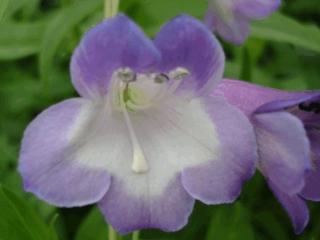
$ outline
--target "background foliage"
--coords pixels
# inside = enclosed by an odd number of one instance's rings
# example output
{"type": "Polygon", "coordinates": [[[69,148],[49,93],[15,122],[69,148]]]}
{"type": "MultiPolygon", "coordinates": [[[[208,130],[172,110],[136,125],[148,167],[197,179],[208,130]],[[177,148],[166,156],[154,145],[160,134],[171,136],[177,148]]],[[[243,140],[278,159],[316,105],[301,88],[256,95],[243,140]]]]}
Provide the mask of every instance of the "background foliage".
{"type": "MultiPolygon", "coordinates": [[[[102,0],[0,0],[0,170],[0,240],[98,240],[107,239],[107,226],[96,207],[89,207],[78,209],[58,209],[23,191],[21,179],[16,170],[20,141],[26,125],[42,110],[55,103],[76,94],[71,85],[68,70],[70,55],[85,31],[103,18],[103,7],[102,0]]],[[[320,23],[320,0],[286,0],[280,11],[264,21],[252,24],[252,36],[243,47],[235,47],[224,43],[227,59],[226,77],[242,79],[268,86],[289,90],[320,89],[320,32],[318,27],[320,23]]],[[[189,239],[222,240],[262,240],[279,239],[283,240],[302,239],[313,240],[320,239],[320,204],[310,203],[311,222],[303,235],[295,236],[287,216],[266,186],[262,177],[257,173],[253,180],[246,185],[240,199],[234,204],[226,206],[205,206],[198,203],[188,225],[181,232],[169,234],[153,230],[142,231],[141,239],[189,239]]],[[[181,12],[185,12],[201,19],[206,9],[206,2],[199,0],[123,0],[120,9],[138,22],[150,36],[154,35],[163,23],[181,12]]]]}

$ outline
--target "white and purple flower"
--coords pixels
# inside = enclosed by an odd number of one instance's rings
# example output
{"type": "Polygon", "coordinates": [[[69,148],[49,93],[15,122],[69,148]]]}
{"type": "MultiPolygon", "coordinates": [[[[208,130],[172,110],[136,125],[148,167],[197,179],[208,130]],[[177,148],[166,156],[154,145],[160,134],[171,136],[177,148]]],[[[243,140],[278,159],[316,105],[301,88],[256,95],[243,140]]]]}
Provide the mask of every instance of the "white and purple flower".
{"type": "Polygon", "coordinates": [[[149,40],[137,26],[124,15],[119,15],[103,22],[87,32],[72,57],[71,66],[72,83],[81,97],[67,100],[51,107],[42,113],[28,126],[23,139],[19,167],[26,190],[55,205],[63,207],[72,207],[98,203],[108,222],[119,232],[125,233],[144,228],[157,228],[167,231],[176,231],[186,224],[196,199],[208,204],[215,204],[233,202],[239,195],[243,182],[251,177],[255,168],[256,148],[253,128],[244,114],[221,98],[209,95],[222,79],[224,67],[224,54],[220,45],[205,25],[189,16],[179,16],[163,27],[153,42],[149,40]]]}
{"type": "Polygon", "coordinates": [[[287,92],[274,89],[266,88],[240,81],[232,80],[224,80],[214,92],[214,95],[223,95],[228,101],[228,102],[242,110],[248,117],[254,126],[257,140],[259,157],[258,162],[258,167],[267,180],[269,186],[288,213],[292,221],[297,234],[301,233],[309,222],[309,212],[305,200],[320,201],[320,92],[287,92]]]}
{"type": "Polygon", "coordinates": [[[260,20],[265,18],[272,13],[277,10],[281,3],[281,0],[209,0],[209,8],[205,18],[205,22],[209,27],[211,29],[218,33],[221,37],[230,42],[236,44],[242,44],[247,38],[249,34],[249,28],[250,21],[255,20],[260,20]]]}

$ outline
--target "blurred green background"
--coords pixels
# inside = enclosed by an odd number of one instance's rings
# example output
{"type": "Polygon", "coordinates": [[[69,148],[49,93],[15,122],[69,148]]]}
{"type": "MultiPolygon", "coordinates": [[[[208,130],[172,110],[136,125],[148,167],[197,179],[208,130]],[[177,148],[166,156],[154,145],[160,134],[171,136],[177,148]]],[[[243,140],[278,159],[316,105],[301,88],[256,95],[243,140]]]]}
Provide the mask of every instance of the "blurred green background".
{"type": "MultiPolygon", "coordinates": [[[[77,95],[71,85],[68,68],[71,54],[84,32],[95,24],[103,19],[103,0],[0,0],[0,159],[0,240],[97,240],[108,239],[107,226],[96,207],[90,207],[70,209],[58,209],[23,191],[20,177],[16,170],[20,141],[25,127],[37,114],[49,106],[62,100],[77,95]]],[[[235,47],[223,42],[227,57],[226,77],[242,79],[267,86],[289,90],[320,89],[320,32],[318,27],[320,23],[320,0],[288,0],[283,2],[280,12],[263,21],[252,24],[252,35],[244,46],[235,47]]],[[[253,240],[265,240],[276,239],[287,240],[298,239],[315,240],[320,239],[320,204],[310,203],[311,221],[304,234],[295,237],[288,217],[267,187],[261,175],[257,175],[246,185],[240,198],[235,204],[224,206],[205,206],[198,203],[188,225],[182,231],[169,234],[154,230],[141,231],[140,239],[253,240]]],[[[121,0],[121,10],[136,20],[151,37],[157,32],[160,26],[174,16],[183,12],[202,19],[207,3],[203,0],[121,0]]]]}

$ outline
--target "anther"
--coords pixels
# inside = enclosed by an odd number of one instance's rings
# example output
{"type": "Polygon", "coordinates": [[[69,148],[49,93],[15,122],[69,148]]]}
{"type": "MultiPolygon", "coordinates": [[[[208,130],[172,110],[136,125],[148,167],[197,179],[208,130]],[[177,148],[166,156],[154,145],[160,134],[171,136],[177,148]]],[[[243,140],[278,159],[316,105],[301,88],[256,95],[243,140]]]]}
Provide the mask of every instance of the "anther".
{"type": "Polygon", "coordinates": [[[190,75],[190,73],[187,69],[180,67],[179,67],[175,69],[170,72],[169,75],[170,79],[177,80],[182,80],[190,75]]]}
{"type": "Polygon", "coordinates": [[[161,84],[165,82],[169,81],[169,77],[165,74],[163,73],[159,73],[161,74],[157,74],[154,79],[155,82],[161,84]]]}
{"type": "Polygon", "coordinates": [[[117,75],[119,79],[125,83],[129,83],[135,81],[136,79],[136,74],[131,68],[125,67],[127,68],[123,68],[119,69],[117,75]]]}

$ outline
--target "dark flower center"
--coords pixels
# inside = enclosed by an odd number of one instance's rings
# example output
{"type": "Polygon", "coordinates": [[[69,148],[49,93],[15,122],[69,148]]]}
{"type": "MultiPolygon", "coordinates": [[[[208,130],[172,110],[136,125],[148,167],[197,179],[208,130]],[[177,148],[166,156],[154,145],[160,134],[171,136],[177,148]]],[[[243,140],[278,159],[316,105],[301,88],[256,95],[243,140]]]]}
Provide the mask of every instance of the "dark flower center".
{"type": "Polygon", "coordinates": [[[310,102],[306,103],[307,102],[299,104],[299,109],[306,112],[312,112],[317,114],[320,113],[320,102],[310,102]]]}

